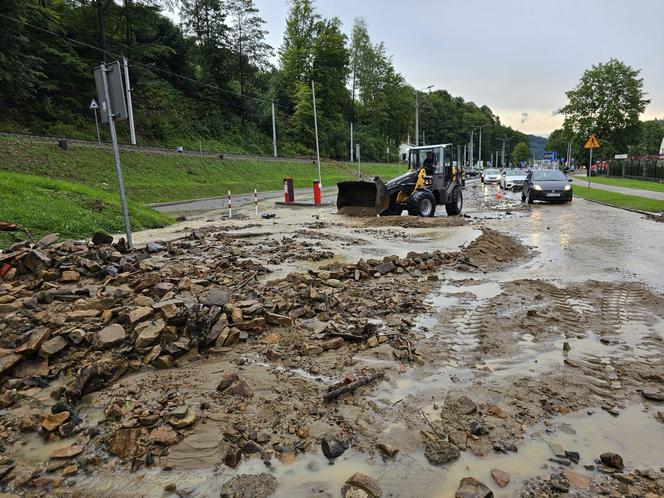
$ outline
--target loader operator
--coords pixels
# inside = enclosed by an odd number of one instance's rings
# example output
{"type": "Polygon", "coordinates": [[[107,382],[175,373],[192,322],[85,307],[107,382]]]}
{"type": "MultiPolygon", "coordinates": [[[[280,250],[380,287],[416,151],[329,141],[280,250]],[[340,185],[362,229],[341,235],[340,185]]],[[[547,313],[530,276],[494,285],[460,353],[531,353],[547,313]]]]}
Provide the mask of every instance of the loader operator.
{"type": "Polygon", "coordinates": [[[426,173],[431,176],[434,172],[434,165],[433,152],[430,151],[426,153],[426,158],[423,163],[423,168],[424,166],[426,173]]]}

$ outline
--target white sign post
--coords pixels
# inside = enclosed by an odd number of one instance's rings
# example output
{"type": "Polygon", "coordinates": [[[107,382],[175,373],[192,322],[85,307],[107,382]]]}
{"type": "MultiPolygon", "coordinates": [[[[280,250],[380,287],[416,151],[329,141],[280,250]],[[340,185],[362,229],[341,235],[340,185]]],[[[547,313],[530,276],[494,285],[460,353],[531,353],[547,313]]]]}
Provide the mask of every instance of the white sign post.
{"type": "Polygon", "coordinates": [[[99,107],[95,99],[93,98],[89,106],[89,108],[93,110],[94,112],[96,128],[97,137],[98,139],[98,143],[101,144],[99,126],[97,114],[97,110],[99,107]]]}

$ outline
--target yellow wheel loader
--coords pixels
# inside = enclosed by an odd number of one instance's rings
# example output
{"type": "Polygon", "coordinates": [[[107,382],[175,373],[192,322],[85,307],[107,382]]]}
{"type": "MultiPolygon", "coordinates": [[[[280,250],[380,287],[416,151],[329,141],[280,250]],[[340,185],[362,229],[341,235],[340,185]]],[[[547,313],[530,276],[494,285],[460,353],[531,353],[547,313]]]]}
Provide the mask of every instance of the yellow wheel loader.
{"type": "Polygon", "coordinates": [[[404,209],[411,215],[434,217],[437,205],[444,205],[448,215],[460,215],[463,205],[461,172],[452,164],[451,143],[410,148],[408,158],[409,169],[406,173],[386,182],[377,177],[370,181],[350,181],[338,183],[337,208],[351,207],[356,208],[373,208],[378,215],[400,215],[404,209]]]}

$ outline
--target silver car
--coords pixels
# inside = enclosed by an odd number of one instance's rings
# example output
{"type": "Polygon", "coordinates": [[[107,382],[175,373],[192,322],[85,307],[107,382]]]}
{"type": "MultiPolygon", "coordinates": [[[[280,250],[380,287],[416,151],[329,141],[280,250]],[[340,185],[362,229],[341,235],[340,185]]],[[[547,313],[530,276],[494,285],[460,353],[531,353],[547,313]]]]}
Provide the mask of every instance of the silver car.
{"type": "Polygon", "coordinates": [[[486,184],[491,183],[499,183],[501,180],[501,175],[498,169],[486,169],[482,178],[482,182],[486,184]]]}
{"type": "Polygon", "coordinates": [[[501,188],[513,190],[522,189],[527,176],[527,171],[520,169],[507,169],[501,178],[500,183],[501,188]]]}

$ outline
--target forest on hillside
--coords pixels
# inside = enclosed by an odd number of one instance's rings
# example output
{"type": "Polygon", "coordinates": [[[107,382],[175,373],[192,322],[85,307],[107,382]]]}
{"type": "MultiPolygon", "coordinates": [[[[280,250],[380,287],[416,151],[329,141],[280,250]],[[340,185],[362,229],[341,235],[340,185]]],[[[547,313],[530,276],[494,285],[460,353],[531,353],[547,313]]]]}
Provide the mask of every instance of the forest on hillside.
{"type": "MultiPolygon", "coordinates": [[[[393,159],[400,142],[415,141],[415,90],[396,69],[384,43],[370,39],[367,21],[359,17],[347,32],[338,18],[323,18],[312,0],[292,0],[281,45],[275,48],[266,43],[265,23],[252,0],[3,0],[0,4],[0,104],[0,130],[50,134],[93,139],[95,135],[94,117],[88,105],[95,94],[93,69],[101,60],[114,61],[124,56],[129,59],[136,129],[140,144],[217,148],[229,152],[272,154],[272,101],[275,105],[279,155],[310,155],[315,149],[311,80],[315,86],[321,155],[337,159],[348,159],[350,122],[354,123],[355,141],[361,145],[362,160],[386,160],[388,149],[393,159]],[[167,9],[176,9],[179,24],[164,14],[167,9]]],[[[508,154],[517,143],[529,141],[525,135],[502,125],[491,109],[438,89],[420,94],[420,142],[468,144],[472,127],[484,126],[482,133],[482,159],[488,160],[499,144],[496,138],[508,138],[508,154]]],[[[122,141],[128,141],[128,129],[125,121],[118,127],[122,141]]],[[[479,148],[475,134],[475,159],[479,148]]]]}

